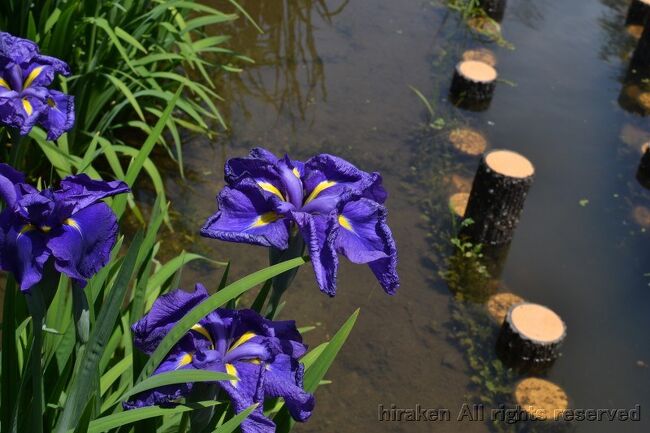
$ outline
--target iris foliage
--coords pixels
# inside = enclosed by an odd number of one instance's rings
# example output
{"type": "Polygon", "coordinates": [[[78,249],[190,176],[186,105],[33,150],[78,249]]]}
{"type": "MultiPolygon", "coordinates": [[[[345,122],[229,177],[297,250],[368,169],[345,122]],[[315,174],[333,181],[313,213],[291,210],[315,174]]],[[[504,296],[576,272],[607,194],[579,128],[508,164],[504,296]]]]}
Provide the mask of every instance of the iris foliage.
{"type": "Polygon", "coordinates": [[[209,135],[227,126],[218,109],[219,99],[215,85],[221,72],[238,72],[238,66],[250,60],[227,49],[228,35],[215,35],[214,27],[247,15],[234,1],[230,1],[234,13],[225,13],[191,0],[33,0],[5,0],[0,11],[0,31],[36,44],[38,51],[22,57],[9,42],[0,44],[0,68],[6,81],[0,82],[0,197],[0,263],[3,283],[0,422],[2,432],[230,432],[239,427],[244,430],[289,432],[295,420],[306,421],[314,407],[313,395],[351,331],[359,311],[354,312],[329,342],[307,349],[295,325],[276,321],[276,300],[269,299],[273,284],[311,259],[298,253],[272,261],[272,265],[234,282],[228,279],[230,266],[187,251],[164,262],[159,256],[165,247],[160,235],[168,210],[162,179],[150,157],[155,146],[160,144],[182,169],[182,130],[209,135]],[[183,266],[198,259],[223,267],[221,281],[204,281],[208,289],[196,303],[174,305],[163,325],[147,326],[166,307],[160,301],[176,294],[183,266]],[[149,217],[143,217],[129,192],[145,171],[159,194],[149,217]],[[142,222],[142,229],[128,238],[118,233],[118,224],[130,210],[142,222]],[[259,289],[250,309],[244,309],[242,294],[259,289]],[[152,398],[170,389],[183,391],[166,400],[152,398]],[[236,326],[219,324],[232,317],[239,318],[236,326]],[[260,383],[250,387],[251,377],[260,383]]]}

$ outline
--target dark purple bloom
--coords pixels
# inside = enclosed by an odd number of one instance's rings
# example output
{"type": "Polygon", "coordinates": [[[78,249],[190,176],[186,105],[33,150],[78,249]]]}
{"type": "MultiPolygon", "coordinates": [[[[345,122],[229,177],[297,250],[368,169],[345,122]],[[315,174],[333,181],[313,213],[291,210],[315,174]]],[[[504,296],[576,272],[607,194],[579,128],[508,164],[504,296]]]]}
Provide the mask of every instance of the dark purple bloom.
{"type": "Polygon", "coordinates": [[[0,164],[0,196],[7,205],[0,215],[0,267],[13,273],[22,290],[26,291],[42,279],[45,264],[51,258],[56,269],[82,285],[108,263],[117,235],[117,220],[110,207],[100,200],[113,195],[128,192],[128,186],[120,181],[107,182],[90,179],[86,174],[70,176],[61,181],[60,189],[47,188],[41,191],[26,183],[24,175],[6,164],[0,164]]]}
{"type": "MultiPolygon", "coordinates": [[[[196,324],[174,347],[154,372],[155,374],[182,369],[198,369],[225,372],[238,378],[238,380],[219,382],[219,387],[228,395],[236,414],[256,403],[263,403],[265,398],[283,397],[292,418],[302,422],[308,419],[314,407],[314,396],[304,391],[302,382],[304,367],[298,360],[307,351],[293,321],[273,321],[265,319],[252,310],[217,309],[196,324]]],[[[132,326],[135,345],[147,354],[151,354],[174,325],[189,311],[208,297],[207,291],[201,284],[197,284],[195,291],[191,293],[178,289],[160,297],[154,303],[150,312],[132,326]]],[[[123,404],[125,409],[154,405],[170,406],[178,403],[180,398],[189,396],[193,387],[192,382],[179,385],[170,385],[137,394],[123,404]]],[[[244,433],[270,433],[275,431],[275,424],[264,416],[261,405],[240,425],[244,433]]]]}
{"type": "Polygon", "coordinates": [[[70,70],[66,63],[56,58],[41,55],[37,46],[34,42],[13,36],[7,33],[0,32],[0,123],[19,129],[22,135],[27,134],[35,124],[39,124],[47,130],[49,140],[54,140],[72,127],[75,119],[74,106],[74,97],[48,88],[57,74],[70,75],[70,70]]]}
{"type": "Polygon", "coordinates": [[[386,210],[383,205],[387,196],[378,173],[367,173],[338,157],[325,154],[318,155],[305,162],[291,160],[288,156],[279,159],[265,149],[252,149],[250,157],[229,159],[225,167],[225,178],[228,185],[218,194],[219,211],[208,220],[200,232],[204,236],[227,241],[248,243],[276,248],[282,250],[287,249],[293,226],[297,226],[309,250],[317,281],[322,291],[331,296],[335,295],[339,253],[356,263],[367,263],[387,293],[394,294],[400,284],[396,269],[397,255],[395,243],[386,221],[386,210]]]}

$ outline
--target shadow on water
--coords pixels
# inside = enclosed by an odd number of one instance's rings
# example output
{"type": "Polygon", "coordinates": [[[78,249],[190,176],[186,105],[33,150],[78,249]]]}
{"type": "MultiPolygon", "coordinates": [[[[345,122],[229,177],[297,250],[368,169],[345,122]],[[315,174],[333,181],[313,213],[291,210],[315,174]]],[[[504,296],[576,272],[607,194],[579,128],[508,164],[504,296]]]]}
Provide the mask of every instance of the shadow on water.
{"type": "MultiPolygon", "coordinates": [[[[634,180],[641,142],[650,139],[650,129],[642,117],[622,110],[617,103],[630,40],[624,30],[624,2],[604,1],[509,0],[502,26],[504,37],[517,47],[514,51],[478,40],[442,3],[416,0],[240,1],[264,30],[263,34],[241,19],[232,30],[231,48],[257,62],[238,76],[228,78],[220,92],[227,100],[222,106],[232,130],[215,144],[201,139],[187,140],[184,149],[188,180],[182,181],[171,164],[164,180],[175,210],[173,239],[215,259],[231,258],[233,279],[266,265],[266,253],[262,248],[211,241],[196,236],[197,229],[216,207],[213,197],[223,187],[222,170],[226,158],[243,155],[250,147],[261,146],[302,159],[321,152],[338,154],[366,170],[380,170],[389,191],[389,221],[400,251],[401,290],[395,298],[384,295],[368,269],[343,262],[335,299],[319,294],[309,267],[300,271],[282,316],[295,318],[300,325],[318,325],[305,338],[312,344],[328,337],[358,305],[362,308],[359,323],[330,373],[333,383],[318,390],[316,412],[309,423],[297,426],[296,432],[453,432],[522,431],[522,426],[455,420],[464,402],[481,402],[488,408],[511,403],[512,387],[521,377],[500,366],[493,351],[497,327],[482,304],[454,296],[442,277],[453,254],[453,225],[447,199],[476,170],[477,158],[459,154],[448,141],[451,130],[469,126],[486,136],[488,148],[505,147],[521,152],[535,163],[537,175],[496,289],[513,292],[530,301],[550,305],[569,325],[564,352],[547,377],[564,388],[574,408],[650,408],[650,344],[646,334],[650,326],[649,254],[648,248],[650,220],[650,193],[634,180]],[[497,56],[501,81],[488,111],[467,114],[446,101],[452,70],[465,49],[488,46],[497,56]],[[413,408],[418,404],[425,408],[450,408],[452,421],[378,422],[378,407],[413,408]],[[429,116],[409,86],[419,89],[431,102],[433,114],[429,116]]],[[[645,412],[640,423],[573,423],[575,432],[649,431],[645,412]]],[[[199,277],[205,282],[218,281],[220,270],[194,264],[182,276],[186,286],[199,277]]]]}

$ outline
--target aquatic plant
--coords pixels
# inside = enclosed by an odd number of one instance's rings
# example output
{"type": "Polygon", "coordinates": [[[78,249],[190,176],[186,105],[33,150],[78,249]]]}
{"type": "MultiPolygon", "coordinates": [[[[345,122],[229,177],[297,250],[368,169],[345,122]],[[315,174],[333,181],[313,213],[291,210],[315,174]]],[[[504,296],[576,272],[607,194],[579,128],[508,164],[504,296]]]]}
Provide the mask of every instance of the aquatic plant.
{"type": "MultiPolygon", "coordinates": [[[[207,221],[200,233],[204,236],[231,242],[247,243],[270,247],[280,256],[287,250],[294,256],[300,255],[306,243],[320,290],[331,296],[335,295],[339,253],[356,263],[367,263],[387,294],[394,294],[400,284],[396,269],[397,261],[396,246],[386,220],[387,212],[383,205],[387,196],[378,173],[366,173],[343,159],[327,154],[316,155],[305,162],[293,160],[286,156],[280,159],[263,148],[252,149],[249,157],[230,159],[225,166],[225,178],[228,185],[218,195],[219,211],[207,221]]],[[[277,293],[287,288],[276,286],[277,293]]]]}

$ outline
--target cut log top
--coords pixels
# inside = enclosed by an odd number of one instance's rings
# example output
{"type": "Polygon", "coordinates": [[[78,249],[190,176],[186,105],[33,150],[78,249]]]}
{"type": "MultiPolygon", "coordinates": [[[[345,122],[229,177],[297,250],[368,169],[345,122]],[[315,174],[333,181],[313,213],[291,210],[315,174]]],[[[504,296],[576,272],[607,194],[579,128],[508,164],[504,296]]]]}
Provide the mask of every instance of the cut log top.
{"type": "Polygon", "coordinates": [[[464,77],[475,82],[483,82],[485,83],[494,81],[498,77],[495,68],[484,62],[475,60],[469,60],[467,61],[463,61],[459,63],[458,68],[459,73],[464,77]]]}
{"type": "Polygon", "coordinates": [[[449,199],[449,206],[451,209],[458,217],[463,218],[465,214],[468,201],[469,197],[469,193],[465,192],[459,192],[452,195],[449,199]]]}
{"type": "Polygon", "coordinates": [[[520,381],[517,385],[514,393],[517,404],[525,411],[536,416],[534,417],[544,420],[550,420],[559,418],[562,413],[567,410],[569,404],[567,394],[557,385],[549,381],[538,378],[527,378],[520,381]]]}
{"type": "Polygon", "coordinates": [[[632,217],[635,222],[639,225],[644,228],[650,228],[650,209],[644,206],[635,206],[632,212],[632,217]]]}
{"type": "Polygon", "coordinates": [[[498,150],[487,153],[485,160],[488,167],[494,171],[507,177],[520,178],[526,178],[532,176],[534,173],[534,168],[532,164],[528,159],[516,152],[507,150],[498,150]]]}
{"type": "Polygon", "coordinates": [[[565,324],[557,314],[548,308],[539,304],[523,303],[515,306],[509,311],[510,322],[522,336],[541,343],[551,343],[563,339],[566,329],[565,324]]]}
{"type": "Polygon", "coordinates": [[[465,154],[474,156],[482,154],[485,150],[487,146],[487,141],[483,135],[479,132],[469,128],[456,128],[449,133],[449,140],[456,149],[465,154]]]}

